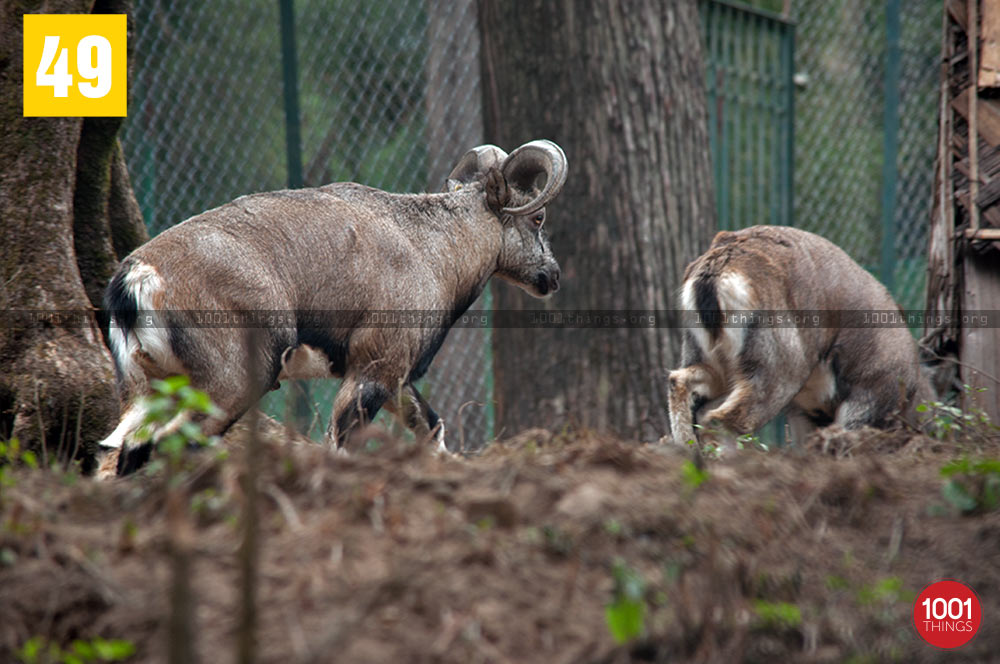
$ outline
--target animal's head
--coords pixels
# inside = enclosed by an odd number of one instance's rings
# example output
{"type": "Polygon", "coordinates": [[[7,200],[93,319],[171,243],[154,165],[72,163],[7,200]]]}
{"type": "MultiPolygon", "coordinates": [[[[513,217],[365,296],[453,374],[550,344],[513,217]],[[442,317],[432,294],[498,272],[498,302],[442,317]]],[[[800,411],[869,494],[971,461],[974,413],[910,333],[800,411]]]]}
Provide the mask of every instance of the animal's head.
{"type": "Polygon", "coordinates": [[[487,207],[502,226],[503,243],[499,259],[497,275],[537,297],[545,297],[558,290],[560,272],[558,264],[551,251],[544,227],[547,206],[559,193],[566,180],[567,164],[565,155],[559,146],[549,140],[535,140],[521,146],[508,155],[498,147],[491,145],[478,146],[466,154],[448,177],[447,189],[456,190],[472,182],[482,182],[487,207]]]}

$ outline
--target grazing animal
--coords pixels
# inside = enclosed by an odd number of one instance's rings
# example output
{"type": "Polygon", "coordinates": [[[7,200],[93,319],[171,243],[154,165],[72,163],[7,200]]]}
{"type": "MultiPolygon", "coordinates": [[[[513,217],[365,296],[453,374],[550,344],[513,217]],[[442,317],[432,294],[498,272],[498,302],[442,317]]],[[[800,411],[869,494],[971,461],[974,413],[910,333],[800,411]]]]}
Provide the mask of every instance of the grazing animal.
{"type": "MultiPolygon", "coordinates": [[[[559,145],[536,139],[507,154],[491,144],[469,150],[448,177],[445,193],[394,194],[352,183],[248,195],[169,228],[124,259],[107,288],[104,304],[110,315],[109,338],[122,406],[120,424],[100,445],[107,450],[120,450],[116,463],[108,453],[99,475],[133,472],[149,458],[153,443],[134,440],[145,416],[140,398],[149,392],[149,380],[175,374],[189,374],[192,386],[206,391],[221,411],[201,421],[206,435],[221,435],[267,391],[284,379],[342,377],[325,440],[338,446],[384,406],[420,437],[434,436],[444,450],[444,424],[413,385],[426,372],[455,319],[474,302],[494,273],[539,298],[558,291],[560,271],[543,230],[547,205],[558,195],[566,179],[567,161],[559,145]],[[249,335],[243,324],[226,325],[226,320],[243,321],[241,312],[258,313],[263,323],[250,361],[249,335]]],[[[154,440],[181,423],[172,421],[155,433],[154,440]]]]}
{"type": "Polygon", "coordinates": [[[718,233],[707,252],[688,265],[681,291],[682,310],[699,321],[684,331],[681,368],[669,372],[669,406],[673,439],[678,442],[695,441],[694,423],[738,434],[751,434],[786,409],[793,437],[798,440],[817,427],[836,424],[848,430],[866,425],[885,429],[899,415],[911,415],[917,405],[932,398],[932,389],[921,371],[916,343],[905,326],[863,327],[863,311],[899,315],[900,309],[885,287],[834,244],[817,235],[789,227],[757,226],[738,231],[718,233]],[[807,319],[789,326],[787,316],[797,314],[807,319]],[[765,313],[775,314],[771,320],[763,319],[765,313]]]}

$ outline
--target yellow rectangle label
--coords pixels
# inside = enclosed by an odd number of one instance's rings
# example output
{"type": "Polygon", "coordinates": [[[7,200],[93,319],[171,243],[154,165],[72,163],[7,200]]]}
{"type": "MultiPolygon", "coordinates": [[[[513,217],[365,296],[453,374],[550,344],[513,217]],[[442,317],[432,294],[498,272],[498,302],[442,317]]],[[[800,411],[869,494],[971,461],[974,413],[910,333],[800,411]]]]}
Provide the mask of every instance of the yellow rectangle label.
{"type": "Polygon", "coordinates": [[[127,107],[127,17],[123,14],[25,14],[24,18],[23,65],[23,115],[35,117],[126,116],[127,107]]]}

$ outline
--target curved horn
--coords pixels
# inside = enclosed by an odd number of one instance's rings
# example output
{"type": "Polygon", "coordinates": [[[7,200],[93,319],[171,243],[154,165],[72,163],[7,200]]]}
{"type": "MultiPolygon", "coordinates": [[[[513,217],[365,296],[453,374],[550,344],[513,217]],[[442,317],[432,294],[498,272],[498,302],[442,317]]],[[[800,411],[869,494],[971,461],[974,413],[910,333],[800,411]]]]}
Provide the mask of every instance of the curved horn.
{"type": "Polygon", "coordinates": [[[459,188],[463,185],[478,179],[487,172],[490,167],[500,168],[501,164],[507,159],[507,153],[495,145],[485,144],[471,149],[463,156],[448,176],[446,180],[446,191],[452,191],[459,188]]]}
{"type": "Polygon", "coordinates": [[[500,168],[507,181],[522,191],[532,191],[535,179],[544,172],[548,177],[539,195],[527,203],[517,207],[507,207],[502,209],[503,213],[514,215],[526,215],[534,213],[544,207],[557,196],[566,181],[567,173],[567,161],[563,150],[556,144],[548,140],[536,140],[525,144],[514,150],[506,159],[500,168]]]}

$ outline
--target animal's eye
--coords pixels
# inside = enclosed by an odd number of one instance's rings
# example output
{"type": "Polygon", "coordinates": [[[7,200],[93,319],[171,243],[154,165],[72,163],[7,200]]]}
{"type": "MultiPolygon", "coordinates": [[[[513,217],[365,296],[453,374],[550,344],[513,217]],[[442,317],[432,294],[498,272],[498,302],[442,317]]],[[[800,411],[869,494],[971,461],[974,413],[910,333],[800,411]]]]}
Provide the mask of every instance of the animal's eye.
{"type": "Polygon", "coordinates": [[[545,212],[540,212],[533,217],[533,221],[536,225],[540,225],[544,222],[545,218],[545,212]]]}

